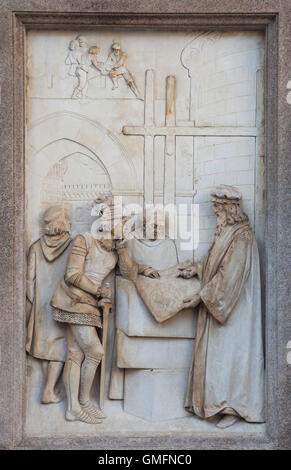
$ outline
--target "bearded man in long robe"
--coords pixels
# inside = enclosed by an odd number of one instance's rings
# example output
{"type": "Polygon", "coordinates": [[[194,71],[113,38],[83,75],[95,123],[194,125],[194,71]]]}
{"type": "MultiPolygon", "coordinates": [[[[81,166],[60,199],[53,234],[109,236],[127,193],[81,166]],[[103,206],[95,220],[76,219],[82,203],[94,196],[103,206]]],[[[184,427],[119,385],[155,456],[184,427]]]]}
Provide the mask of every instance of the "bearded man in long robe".
{"type": "MultiPolygon", "coordinates": [[[[203,263],[196,263],[192,269],[181,271],[181,277],[187,278],[197,275],[201,278],[200,304],[198,316],[196,341],[193,355],[185,404],[187,410],[204,419],[218,415],[219,419],[216,425],[221,428],[229,427],[241,418],[249,422],[263,422],[264,394],[264,369],[262,335],[261,295],[259,257],[255,236],[249,224],[247,215],[243,213],[240,204],[241,194],[232,186],[220,185],[212,195],[213,208],[217,218],[215,238],[203,263]]],[[[186,301],[188,307],[197,303],[197,298],[186,301]]]]}

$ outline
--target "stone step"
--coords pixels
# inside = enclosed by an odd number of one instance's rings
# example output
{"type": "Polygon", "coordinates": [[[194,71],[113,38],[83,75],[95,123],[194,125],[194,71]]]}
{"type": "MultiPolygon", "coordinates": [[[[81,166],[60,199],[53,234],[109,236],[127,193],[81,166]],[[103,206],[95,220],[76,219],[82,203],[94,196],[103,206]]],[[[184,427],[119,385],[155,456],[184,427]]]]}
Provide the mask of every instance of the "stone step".
{"type": "Polygon", "coordinates": [[[124,411],[128,413],[152,422],[159,421],[163,421],[191,416],[184,408],[184,403],[188,380],[189,369],[169,369],[147,370],[140,370],[126,369],[125,374],[124,403],[124,411]]]}
{"type": "Polygon", "coordinates": [[[174,368],[181,369],[189,367],[194,346],[194,340],[190,339],[172,338],[152,338],[130,337],[119,330],[117,332],[117,364],[119,368],[154,369],[165,369],[174,368]]]}

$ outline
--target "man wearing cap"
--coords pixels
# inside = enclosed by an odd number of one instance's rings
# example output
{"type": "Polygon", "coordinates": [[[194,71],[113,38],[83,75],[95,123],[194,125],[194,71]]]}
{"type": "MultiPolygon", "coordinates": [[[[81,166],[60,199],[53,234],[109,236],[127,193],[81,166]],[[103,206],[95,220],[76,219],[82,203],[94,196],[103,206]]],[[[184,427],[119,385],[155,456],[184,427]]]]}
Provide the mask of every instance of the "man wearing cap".
{"type": "Polygon", "coordinates": [[[28,320],[27,327],[26,351],[35,358],[41,360],[46,371],[45,384],[42,396],[42,403],[46,404],[58,402],[63,398],[54,390],[62,371],[66,356],[66,331],[64,327],[53,320],[53,314],[50,299],[62,276],[68,253],[68,248],[71,242],[70,232],[70,222],[66,213],[62,207],[55,206],[48,209],[44,214],[44,235],[30,246],[27,261],[27,287],[26,291],[28,320]]]}
{"type": "Polygon", "coordinates": [[[118,82],[119,78],[123,77],[125,81],[130,88],[138,99],[142,99],[139,91],[135,83],[134,79],[132,75],[126,67],[125,63],[127,59],[127,54],[121,50],[121,46],[119,42],[114,42],[111,46],[111,51],[109,55],[105,64],[105,70],[108,72],[113,84],[113,90],[118,88],[118,82]]]}
{"type": "MultiPolygon", "coordinates": [[[[119,250],[118,243],[114,241],[110,221],[105,217],[105,222],[100,217],[94,224],[94,231],[84,233],[77,235],[72,244],[67,263],[65,273],[52,298],[51,304],[54,308],[54,321],[67,324],[67,334],[68,348],[64,374],[64,381],[67,399],[66,419],[70,421],[77,420],[93,424],[106,417],[102,410],[94,405],[89,397],[96,371],[104,355],[103,347],[98,336],[97,330],[102,328],[102,318],[100,308],[104,299],[111,299],[111,288],[106,282],[107,277],[114,269],[118,261],[121,273],[127,277],[136,277],[138,267],[129,257],[125,249],[119,250]]],[[[103,213],[103,202],[110,202],[110,198],[107,196],[96,200],[97,215],[103,213]]],[[[109,218],[115,219],[113,211],[109,208],[109,218]]]]}
{"type": "MultiPolygon", "coordinates": [[[[101,70],[101,64],[97,61],[97,57],[99,53],[99,49],[97,46],[93,46],[84,52],[80,53],[77,57],[77,63],[75,71],[75,74],[78,80],[77,86],[75,88],[72,95],[72,99],[86,98],[87,94],[88,82],[88,76],[90,67],[93,66],[100,72],[101,70]]],[[[80,47],[80,51],[82,50],[80,47]]]]}
{"type": "MultiPolygon", "coordinates": [[[[221,185],[212,194],[213,209],[217,217],[217,222],[214,240],[203,263],[196,263],[191,270],[181,272],[181,277],[188,278],[198,274],[201,280],[200,303],[195,344],[190,372],[185,405],[187,410],[205,419],[217,416],[219,420],[216,425],[221,428],[226,428],[242,418],[249,422],[263,422],[264,373],[262,337],[261,301],[259,256],[255,236],[249,224],[247,215],[243,212],[240,205],[241,195],[237,189],[231,186],[221,185]]],[[[187,307],[197,303],[197,298],[186,300],[187,307]]]]}

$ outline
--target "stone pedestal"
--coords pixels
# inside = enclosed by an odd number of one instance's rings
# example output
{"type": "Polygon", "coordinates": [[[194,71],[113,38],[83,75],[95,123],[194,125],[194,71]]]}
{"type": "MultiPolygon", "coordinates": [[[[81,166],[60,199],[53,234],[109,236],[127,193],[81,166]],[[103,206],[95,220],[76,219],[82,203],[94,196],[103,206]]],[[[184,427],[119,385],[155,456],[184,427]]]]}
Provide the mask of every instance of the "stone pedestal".
{"type": "Polygon", "coordinates": [[[128,413],[142,418],[148,421],[162,421],[180,418],[191,415],[184,409],[184,402],[187,385],[188,373],[188,369],[167,369],[145,370],[131,370],[127,369],[125,373],[124,410],[128,413]]]}
{"type": "Polygon", "coordinates": [[[186,309],[180,312],[174,317],[162,323],[158,323],[154,318],[139,295],[133,282],[117,276],[116,281],[116,324],[117,328],[116,347],[116,368],[113,374],[112,384],[117,383],[121,376],[118,372],[125,368],[124,381],[124,387],[110,386],[110,397],[124,398],[124,411],[131,414],[149,421],[161,421],[183,417],[188,415],[183,406],[184,402],[188,374],[194,343],[197,316],[194,309],[186,309]]]}
{"type": "Polygon", "coordinates": [[[194,340],[190,339],[164,338],[151,338],[129,337],[119,330],[117,332],[117,364],[119,368],[144,369],[181,369],[189,367],[194,345],[194,340]]]}

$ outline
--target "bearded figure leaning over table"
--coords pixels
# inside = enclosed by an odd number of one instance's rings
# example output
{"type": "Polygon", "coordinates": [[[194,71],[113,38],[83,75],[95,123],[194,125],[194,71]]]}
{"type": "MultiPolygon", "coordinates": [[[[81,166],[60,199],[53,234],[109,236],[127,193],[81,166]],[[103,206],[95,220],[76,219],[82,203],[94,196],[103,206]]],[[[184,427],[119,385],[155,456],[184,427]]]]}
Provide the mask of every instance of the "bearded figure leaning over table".
{"type": "Polygon", "coordinates": [[[243,212],[240,205],[241,195],[237,189],[231,186],[221,185],[212,194],[213,209],[217,217],[217,222],[214,240],[203,263],[197,263],[193,266],[182,267],[179,276],[188,279],[197,275],[201,281],[201,292],[185,302],[187,306],[196,305],[200,300],[195,346],[193,354],[185,406],[187,410],[205,419],[218,415],[219,420],[216,425],[221,428],[229,427],[241,418],[249,422],[264,422],[264,367],[262,337],[262,322],[259,255],[255,236],[249,224],[247,215],[243,212]]]}

